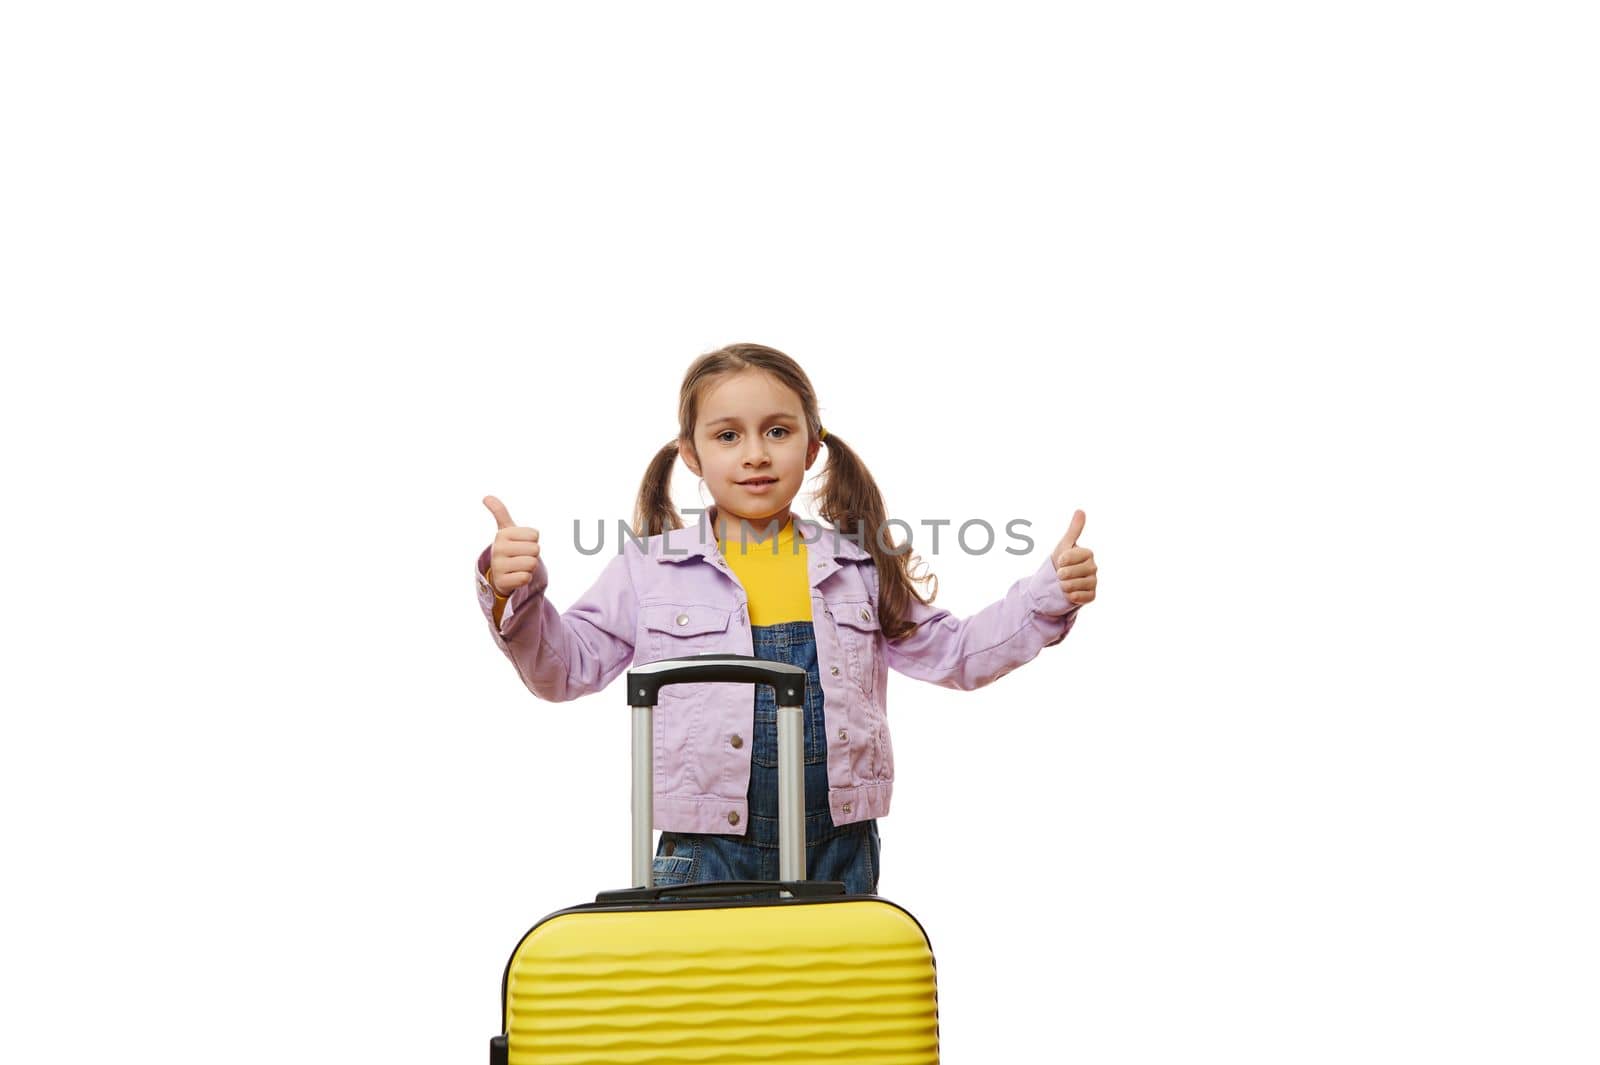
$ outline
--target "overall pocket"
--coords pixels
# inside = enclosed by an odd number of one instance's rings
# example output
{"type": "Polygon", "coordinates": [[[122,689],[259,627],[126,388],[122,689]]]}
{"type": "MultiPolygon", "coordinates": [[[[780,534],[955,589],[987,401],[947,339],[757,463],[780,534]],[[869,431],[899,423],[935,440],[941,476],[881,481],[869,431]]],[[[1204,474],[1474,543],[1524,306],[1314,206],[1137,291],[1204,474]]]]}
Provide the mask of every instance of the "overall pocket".
{"type": "Polygon", "coordinates": [[[652,864],[652,879],[655,886],[677,886],[692,883],[698,855],[699,841],[690,836],[669,832],[663,832],[658,843],[657,851],[652,864]]]}

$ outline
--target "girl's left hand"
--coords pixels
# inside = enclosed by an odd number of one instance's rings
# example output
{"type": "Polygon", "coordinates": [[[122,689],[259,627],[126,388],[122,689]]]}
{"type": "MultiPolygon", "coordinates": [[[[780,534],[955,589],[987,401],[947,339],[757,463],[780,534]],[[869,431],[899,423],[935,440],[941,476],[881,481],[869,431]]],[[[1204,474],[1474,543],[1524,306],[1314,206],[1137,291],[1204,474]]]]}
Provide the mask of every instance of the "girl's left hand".
{"type": "Polygon", "coordinates": [[[1056,566],[1060,587],[1070,602],[1080,605],[1092,602],[1095,598],[1097,579],[1097,569],[1092,550],[1077,545],[1077,541],[1083,530],[1086,518],[1083,511],[1079,510],[1074,513],[1070,528],[1051,554],[1056,566]]]}

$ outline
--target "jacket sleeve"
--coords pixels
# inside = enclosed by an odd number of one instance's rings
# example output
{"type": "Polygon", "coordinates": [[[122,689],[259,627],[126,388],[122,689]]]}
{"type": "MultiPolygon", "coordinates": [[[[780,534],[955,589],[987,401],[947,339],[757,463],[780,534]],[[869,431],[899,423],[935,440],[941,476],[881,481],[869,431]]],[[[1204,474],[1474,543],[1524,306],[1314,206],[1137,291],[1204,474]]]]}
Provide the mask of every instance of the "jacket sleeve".
{"type": "Polygon", "coordinates": [[[493,620],[494,595],[485,578],[491,549],[485,549],[477,563],[478,601],[497,646],[513,664],[526,687],[541,699],[551,701],[568,701],[602,690],[632,662],[638,614],[637,601],[626,555],[618,552],[586,593],[562,613],[546,597],[548,571],[542,558],[538,560],[529,584],[513,592],[500,625],[493,620]]]}
{"type": "MultiPolygon", "coordinates": [[[[971,690],[983,687],[1037,656],[1042,649],[1060,643],[1072,628],[1080,605],[1069,602],[1060,587],[1053,561],[1048,556],[1031,576],[1016,581],[1001,599],[968,618],[957,618],[947,610],[911,598],[909,617],[918,627],[900,640],[884,640],[887,664],[902,674],[952,689],[971,690]]],[[[878,584],[873,570],[872,584],[875,598],[878,584]]]]}

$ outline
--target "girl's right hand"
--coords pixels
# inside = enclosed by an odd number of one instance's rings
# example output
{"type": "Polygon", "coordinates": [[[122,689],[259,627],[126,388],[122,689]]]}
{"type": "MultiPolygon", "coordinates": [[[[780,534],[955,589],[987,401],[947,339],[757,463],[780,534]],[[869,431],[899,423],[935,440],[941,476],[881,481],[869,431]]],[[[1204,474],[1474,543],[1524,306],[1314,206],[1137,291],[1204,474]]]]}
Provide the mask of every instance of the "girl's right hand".
{"type": "Polygon", "coordinates": [[[530,583],[539,558],[539,530],[515,525],[503,503],[495,497],[487,496],[482,501],[494,516],[498,527],[491,551],[491,560],[488,575],[489,582],[496,594],[507,598],[514,590],[530,583]]]}

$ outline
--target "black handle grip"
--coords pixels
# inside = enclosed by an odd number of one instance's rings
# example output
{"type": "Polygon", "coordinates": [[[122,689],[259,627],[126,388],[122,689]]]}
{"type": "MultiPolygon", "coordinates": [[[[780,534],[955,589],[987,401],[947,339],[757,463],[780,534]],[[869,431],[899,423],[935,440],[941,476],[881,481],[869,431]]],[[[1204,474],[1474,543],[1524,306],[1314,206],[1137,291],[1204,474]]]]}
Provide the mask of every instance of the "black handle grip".
{"type": "Polygon", "coordinates": [[[747,895],[760,891],[785,891],[796,897],[827,897],[845,895],[847,887],[840,881],[788,881],[728,880],[646,888],[638,887],[601,892],[596,897],[597,904],[655,901],[667,896],[689,896],[703,898],[722,898],[747,895]]]}
{"type": "Polygon", "coordinates": [[[773,687],[778,707],[803,707],[807,672],[803,667],[761,659],[753,656],[714,652],[640,664],[627,673],[628,704],[633,707],[657,705],[660,688],[676,683],[703,682],[765,683],[773,687]]]}

